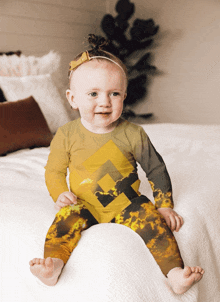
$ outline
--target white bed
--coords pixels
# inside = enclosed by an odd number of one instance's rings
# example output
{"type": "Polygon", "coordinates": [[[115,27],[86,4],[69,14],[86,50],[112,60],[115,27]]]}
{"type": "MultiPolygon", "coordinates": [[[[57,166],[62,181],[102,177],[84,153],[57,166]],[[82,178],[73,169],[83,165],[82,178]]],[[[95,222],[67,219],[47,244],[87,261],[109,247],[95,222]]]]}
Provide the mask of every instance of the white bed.
{"type": "MultiPolygon", "coordinates": [[[[1,232],[0,245],[0,262],[1,266],[0,301],[4,302],[15,301],[61,301],[68,300],[73,301],[108,302],[112,301],[153,302],[169,301],[206,302],[220,302],[220,263],[219,259],[220,245],[220,222],[219,218],[220,210],[219,198],[220,194],[219,180],[220,176],[220,126],[204,126],[161,124],[143,125],[157,149],[162,155],[167,165],[173,183],[175,210],[184,217],[185,223],[179,233],[175,233],[184,261],[188,265],[201,265],[205,270],[204,278],[184,295],[178,296],[172,293],[166,279],[161,273],[140,237],[127,227],[114,224],[101,224],[93,227],[84,232],[80,241],[73,253],[57,285],[49,288],[42,284],[30,273],[28,261],[34,257],[42,257],[45,236],[56,212],[52,201],[47,191],[44,181],[44,168],[50,148],[38,148],[21,150],[0,158],[0,197],[1,203],[0,228],[1,232]]],[[[142,192],[151,196],[143,171],[139,171],[142,182],[142,192]]]]}
{"type": "MultiPolygon", "coordinates": [[[[49,152],[49,147],[19,150],[0,157],[0,302],[7,302],[15,301],[44,302],[72,301],[81,302],[162,302],[184,301],[189,302],[220,302],[220,263],[219,259],[220,249],[220,204],[219,200],[220,192],[220,126],[210,126],[167,124],[144,124],[143,126],[157,150],[163,157],[172,180],[175,206],[175,210],[183,217],[185,222],[179,233],[174,233],[186,265],[201,265],[205,270],[205,274],[202,280],[183,295],[179,296],[174,294],[139,235],[124,226],[111,223],[96,225],[83,232],[81,240],[71,256],[65,268],[57,285],[53,287],[48,287],[39,282],[29,271],[29,260],[35,257],[42,257],[45,237],[46,233],[54,218],[55,213],[54,204],[47,191],[44,180],[44,168],[49,152]]],[[[141,192],[152,199],[152,192],[143,171],[140,168],[139,173],[141,181],[141,192]]]]}

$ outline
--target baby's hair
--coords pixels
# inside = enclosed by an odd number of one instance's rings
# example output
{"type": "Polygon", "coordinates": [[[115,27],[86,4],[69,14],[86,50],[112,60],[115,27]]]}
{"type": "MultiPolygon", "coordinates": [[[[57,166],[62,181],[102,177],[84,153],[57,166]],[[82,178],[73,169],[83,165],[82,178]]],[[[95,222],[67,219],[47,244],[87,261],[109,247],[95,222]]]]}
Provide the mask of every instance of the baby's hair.
{"type": "Polygon", "coordinates": [[[94,51],[97,50],[95,51],[101,50],[108,46],[110,42],[110,41],[106,39],[103,37],[97,36],[93,34],[89,34],[88,37],[88,41],[90,45],[91,46],[93,51],[94,51]]]}
{"type": "MultiPolygon", "coordinates": [[[[109,40],[108,40],[103,37],[97,36],[93,34],[89,34],[88,37],[88,41],[92,49],[86,51],[91,61],[92,57],[93,58],[97,60],[105,60],[116,64],[117,65],[124,71],[126,78],[127,84],[128,82],[128,74],[127,69],[123,62],[117,57],[109,52],[107,52],[104,48],[109,45],[109,40]]],[[[75,61],[79,60],[82,56],[84,52],[82,52],[76,56],[73,61],[75,61]]],[[[73,70],[69,70],[68,76],[71,77],[71,72],[72,74],[73,70]]],[[[82,64],[80,64],[73,69],[75,70],[82,64]]]]}

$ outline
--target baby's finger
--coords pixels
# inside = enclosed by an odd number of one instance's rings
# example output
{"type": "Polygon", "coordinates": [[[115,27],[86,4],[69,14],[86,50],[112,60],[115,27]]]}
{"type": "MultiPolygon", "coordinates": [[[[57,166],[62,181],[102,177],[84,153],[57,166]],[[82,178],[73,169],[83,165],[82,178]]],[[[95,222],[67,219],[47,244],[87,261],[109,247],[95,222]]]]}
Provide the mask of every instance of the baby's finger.
{"type": "Polygon", "coordinates": [[[171,227],[171,222],[169,218],[170,217],[166,217],[165,222],[166,220],[166,224],[167,224],[170,229],[171,227]]]}
{"type": "Polygon", "coordinates": [[[58,206],[58,204],[56,204],[55,203],[54,208],[59,211],[62,207],[58,206]]]}
{"type": "Polygon", "coordinates": [[[171,227],[170,228],[173,232],[176,228],[176,220],[174,216],[172,215],[170,215],[169,218],[171,222],[171,227]]]}
{"type": "Polygon", "coordinates": [[[64,195],[68,200],[68,204],[72,203],[76,204],[77,203],[76,198],[76,196],[71,192],[65,192],[64,195]]]}
{"type": "Polygon", "coordinates": [[[176,226],[175,231],[178,232],[181,227],[182,226],[181,221],[179,216],[175,216],[176,224],[176,226]]]}
{"type": "Polygon", "coordinates": [[[60,202],[62,206],[66,206],[72,203],[72,201],[65,196],[63,196],[59,199],[59,203],[60,202]]]}
{"type": "Polygon", "coordinates": [[[56,203],[58,207],[62,207],[61,208],[66,206],[69,204],[65,202],[65,199],[59,198],[56,203]]]}
{"type": "Polygon", "coordinates": [[[181,222],[181,227],[184,223],[184,221],[182,217],[183,216],[178,215],[179,218],[181,222]]]}

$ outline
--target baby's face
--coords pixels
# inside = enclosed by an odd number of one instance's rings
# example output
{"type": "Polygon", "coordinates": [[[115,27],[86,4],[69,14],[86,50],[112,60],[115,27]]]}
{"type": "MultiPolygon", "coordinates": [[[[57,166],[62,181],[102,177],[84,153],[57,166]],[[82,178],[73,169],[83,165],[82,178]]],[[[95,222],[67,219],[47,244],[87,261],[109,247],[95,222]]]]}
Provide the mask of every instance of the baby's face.
{"type": "Polygon", "coordinates": [[[109,132],[114,129],[118,119],[121,115],[123,108],[123,102],[126,96],[126,79],[123,70],[117,65],[106,60],[98,61],[94,59],[79,66],[72,74],[70,86],[70,90],[67,90],[67,98],[69,102],[74,109],[79,109],[83,125],[90,131],[98,133],[104,133],[109,132]]]}

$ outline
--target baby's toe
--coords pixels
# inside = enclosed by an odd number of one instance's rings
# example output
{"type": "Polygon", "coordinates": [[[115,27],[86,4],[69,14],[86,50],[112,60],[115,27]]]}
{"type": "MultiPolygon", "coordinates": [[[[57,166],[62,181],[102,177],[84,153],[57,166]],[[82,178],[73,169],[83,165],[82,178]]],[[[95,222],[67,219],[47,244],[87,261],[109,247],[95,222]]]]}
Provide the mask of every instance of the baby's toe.
{"type": "Polygon", "coordinates": [[[199,268],[197,267],[195,267],[194,270],[195,273],[199,273],[199,268]]]}
{"type": "Polygon", "coordinates": [[[197,273],[201,273],[203,270],[201,267],[197,266],[195,268],[195,272],[197,273]]]}
{"type": "Polygon", "coordinates": [[[185,277],[189,277],[191,275],[192,271],[192,267],[186,266],[185,265],[183,272],[183,273],[185,277]]]}
{"type": "Polygon", "coordinates": [[[199,268],[199,272],[202,276],[204,274],[204,270],[200,267],[199,268]]]}
{"type": "Polygon", "coordinates": [[[37,258],[35,258],[30,261],[31,263],[31,265],[35,265],[37,260],[37,258]]]}
{"type": "Polygon", "coordinates": [[[33,260],[31,260],[30,262],[29,260],[29,265],[32,266],[33,264],[33,260]]]}
{"type": "Polygon", "coordinates": [[[53,267],[53,261],[51,257],[49,257],[45,259],[45,264],[47,268],[52,269],[53,267]]]}
{"type": "Polygon", "coordinates": [[[197,266],[193,267],[191,267],[192,274],[193,273],[199,273],[200,272],[200,268],[197,266]]]}
{"type": "Polygon", "coordinates": [[[194,267],[194,271],[192,272],[197,273],[199,272],[199,267],[195,266],[197,267],[194,267]]]}

